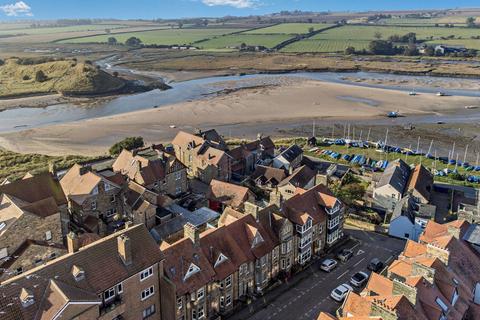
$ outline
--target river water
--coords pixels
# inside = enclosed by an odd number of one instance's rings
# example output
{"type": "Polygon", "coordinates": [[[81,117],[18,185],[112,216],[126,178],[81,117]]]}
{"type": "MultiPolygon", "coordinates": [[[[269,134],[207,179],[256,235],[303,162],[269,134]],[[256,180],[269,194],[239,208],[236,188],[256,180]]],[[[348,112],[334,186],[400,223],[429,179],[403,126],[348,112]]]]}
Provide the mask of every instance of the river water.
{"type": "MultiPolygon", "coordinates": [[[[70,104],[61,104],[49,106],[45,108],[22,108],[10,109],[0,112],[0,132],[11,132],[25,130],[38,127],[115,115],[135,111],[160,107],[171,104],[200,99],[206,96],[220,92],[227,88],[244,88],[262,84],[275,84],[286,78],[303,78],[330,82],[350,84],[366,87],[401,90],[407,92],[411,90],[401,86],[360,83],[354,82],[344,77],[352,77],[368,79],[395,79],[408,81],[419,77],[412,76],[361,72],[349,73],[314,72],[302,72],[304,73],[274,74],[260,74],[240,76],[219,76],[174,83],[170,83],[172,89],[164,91],[154,90],[149,92],[119,97],[107,102],[90,107],[86,107],[70,104]]],[[[438,121],[451,122],[478,121],[480,117],[480,109],[466,111],[453,116],[446,116],[442,118],[418,117],[422,121],[438,121]]],[[[449,95],[480,97],[480,91],[472,90],[441,90],[449,95]]],[[[436,93],[440,88],[424,86],[414,88],[417,93],[436,93]]],[[[458,81],[458,79],[427,77],[422,77],[422,79],[449,81],[458,81]]],[[[408,117],[408,122],[415,122],[415,117],[408,117]]],[[[345,95],[344,99],[354,99],[345,95]]],[[[131,74],[136,72],[130,69],[131,74]]]]}

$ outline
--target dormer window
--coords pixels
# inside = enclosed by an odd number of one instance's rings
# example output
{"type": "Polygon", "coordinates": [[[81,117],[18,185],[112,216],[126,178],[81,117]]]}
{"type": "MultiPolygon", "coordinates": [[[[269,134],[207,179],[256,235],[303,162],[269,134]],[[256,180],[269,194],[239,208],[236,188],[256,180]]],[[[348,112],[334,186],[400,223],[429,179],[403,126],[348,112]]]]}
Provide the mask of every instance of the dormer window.
{"type": "Polygon", "coordinates": [[[95,186],[91,192],[91,195],[97,195],[98,193],[98,186],[99,185],[95,186]]]}
{"type": "Polygon", "coordinates": [[[23,287],[20,293],[20,299],[22,306],[26,308],[27,307],[31,305],[35,302],[33,294],[31,291],[24,288],[23,287]]]}
{"type": "Polygon", "coordinates": [[[72,268],[72,274],[75,280],[76,281],[78,282],[84,279],[85,277],[85,271],[81,268],[75,265],[72,268]]]}
{"type": "Polygon", "coordinates": [[[191,263],[187,272],[185,275],[184,280],[185,281],[190,277],[195,274],[199,272],[201,269],[196,265],[192,263],[191,263]]]}
{"type": "Polygon", "coordinates": [[[114,188],[108,183],[104,183],[104,187],[105,191],[109,191],[110,190],[114,188]]]}
{"type": "Polygon", "coordinates": [[[264,242],[264,240],[260,233],[258,232],[257,232],[253,240],[252,244],[252,248],[253,248],[260,244],[260,243],[264,242]]]}
{"type": "Polygon", "coordinates": [[[221,252],[217,259],[215,263],[214,267],[216,267],[224,262],[228,260],[228,258],[223,254],[221,252]]]}

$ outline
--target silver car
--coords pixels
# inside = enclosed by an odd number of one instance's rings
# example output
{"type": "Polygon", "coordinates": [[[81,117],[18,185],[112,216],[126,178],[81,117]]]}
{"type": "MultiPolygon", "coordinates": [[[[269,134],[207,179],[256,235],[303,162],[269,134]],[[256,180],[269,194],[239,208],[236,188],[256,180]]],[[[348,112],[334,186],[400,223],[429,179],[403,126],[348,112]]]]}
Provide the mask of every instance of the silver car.
{"type": "Polygon", "coordinates": [[[338,263],[336,260],[332,259],[326,259],[321,263],[320,268],[320,269],[326,272],[330,272],[336,267],[338,263]]]}
{"type": "Polygon", "coordinates": [[[351,291],[353,291],[353,289],[350,285],[346,284],[341,284],[343,285],[340,285],[331,292],[330,296],[335,300],[339,302],[341,302],[346,298],[347,294],[351,291]]]}

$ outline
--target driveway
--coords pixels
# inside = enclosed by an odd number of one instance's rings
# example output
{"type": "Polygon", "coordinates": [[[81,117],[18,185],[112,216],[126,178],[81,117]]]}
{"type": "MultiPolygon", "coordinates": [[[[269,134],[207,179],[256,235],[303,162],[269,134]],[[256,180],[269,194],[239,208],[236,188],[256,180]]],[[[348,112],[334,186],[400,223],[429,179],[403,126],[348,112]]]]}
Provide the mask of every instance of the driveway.
{"type": "Polygon", "coordinates": [[[370,232],[349,229],[344,231],[353,237],[355,241],[351,241],[343,247],[354,249],[354,256],[345,263],[339,263],[336,269],[329,273],[325,273],[318,268],[322,259],[314,263],[291,280],[291,287],[287,290],[288,284],[283,284],[269,292],[262,298],[253,302],[247,307],[236,312],[230,319],[243,320],[263,320],[278,319],[282,320],[299,319],[316,319],[321,310],[333,314],[342,305],[330,298],[330,292],[339,285],[343,283],[348,283],[352,275],[359,271],[367,271],[367,266],[371,259],[375,257],[387,263],[391,263],[404,248],[405,241],[370,232]]]}

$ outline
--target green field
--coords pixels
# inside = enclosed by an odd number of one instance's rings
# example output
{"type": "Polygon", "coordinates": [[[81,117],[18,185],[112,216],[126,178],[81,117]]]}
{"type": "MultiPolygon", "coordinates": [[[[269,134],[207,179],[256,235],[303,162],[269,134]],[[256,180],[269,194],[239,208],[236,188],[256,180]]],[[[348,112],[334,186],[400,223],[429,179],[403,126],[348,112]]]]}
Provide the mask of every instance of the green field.
{"type": "Polygon", "coordinates": [[[311,23],[285,23],[273,26],[244,32],[246,34],[304,34],[308,33],[310,28],[314,28],[314,30],[318,30],[326,28],[333,26],[333,24],[311,23]]]}
{"type": "Polygon", "coordinates": [[[479,29],[460,28],[428,27],[405,27],[383,26],[359,26],[349,25],[324,31],[310,38],[292,44],[283,49],[284,52],[339,52],[344,51],[347,47],[352,46],[359,50],[367,48],[370,41],[375,40],[375,35],[378,31],[382,36],[382,40],[394,35],[404,35],[411,32],[416,33],[418,40],[427,40],[437,43],[441,43],[452,44],[456,43],[465,45],[468,48],[480,48],[480,40],[472,39],[470,37],[480,35],[479,29]],[[457,39],[447,40],[442,39],[452,35],[457,39]]]}
{"type": "Polygon", "coordinates": [[[219,49],[239,47],[243,43],[250,46],[264,46],[268,48],[274,47],[278,44],[291,38],[291,35],[279,34],[272,35],[256,34],[237,34],[233,35],[222,36],[212,39],[205,42],[197,43],[196,45],[204,49],[219,49]]]}
{"type": "Polygon", "coordinates": [[[128,26],[115,24],[107,25],[100,25],[102,24],[94,25],[84,25],[61,27],[52,27],[30,28],[10,28],[12,29],[4,28],[0,23],[0,35],[16,35],[21,34],[36,35],[57,33],[72,32],[93,31],[110,29],[124,28],[128,26]]]}
{"type": "Polygon", "coordinates": [[[467,17],[461,16],[446,16],[448,17],[434,18],[423,18],[425,19],[419,18],[397,18],[383,19],[378,22],[382,24],[393,25],[401,25],[422,26],[433,26],[437,24],[441,26],[447,24],[453,24],[456,26],[465,26],[467,17]]]}
{"type": "Polygon", "coordinates": [[[124,33],[112,35],[104,35],[94,36],[63,40],[61,43],[106,43],[109,37],[114,36],[118,42],[124,43],[129,37],[137,37],[141,39],[144,44],[173,45],[182,45],[191,44],[198,41],[236,32],[243,30],[241,29],[222,29],[206,28],[204,29],[173,29],[159,30],[135,32],[124,33]]]}

